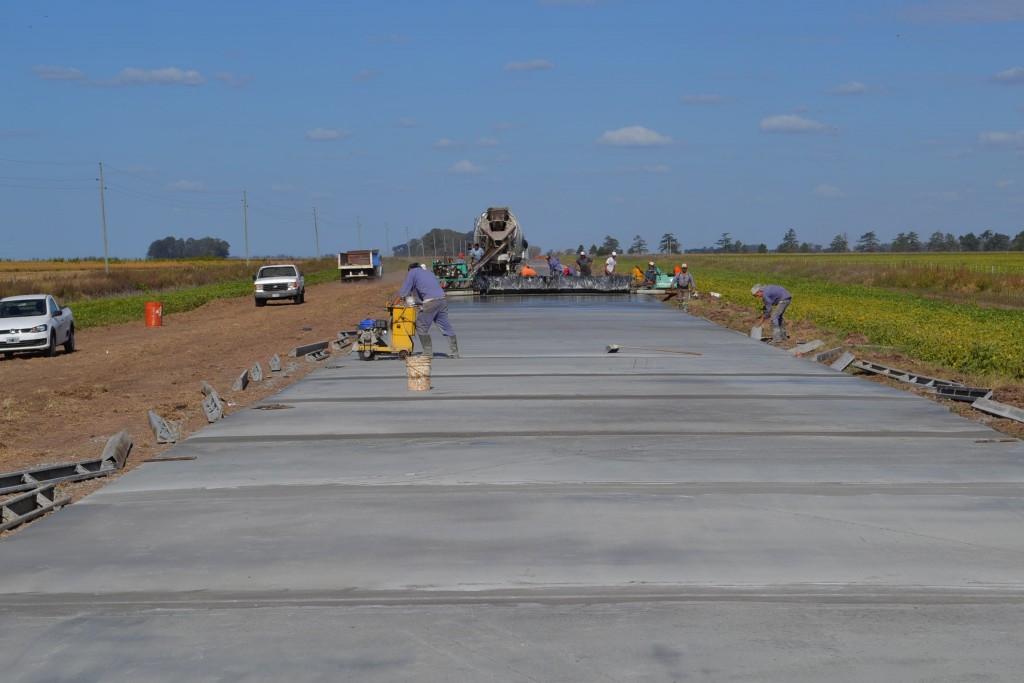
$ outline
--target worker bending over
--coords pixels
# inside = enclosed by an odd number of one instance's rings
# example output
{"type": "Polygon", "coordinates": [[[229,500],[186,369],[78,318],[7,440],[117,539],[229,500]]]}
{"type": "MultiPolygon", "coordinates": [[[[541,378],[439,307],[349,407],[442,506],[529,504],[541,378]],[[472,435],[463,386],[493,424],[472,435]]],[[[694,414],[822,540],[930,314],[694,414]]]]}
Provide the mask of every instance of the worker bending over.
{"type": "Polygon", "coordinates": [[[394,304],[400,304],[407,296],[413,296],[420,305],[416,320],[416,331],[425,356],[429,357],[433,355],[430,328],[432,324],[436,324],[448,339],[451,353],[449,357],[455,359],[459,357],[456,334],[449,320],[447,303],[444,290],[437,278],[433,273],[423,268],[417,263],[411,263],[394,304]]]}
{"type": "Polygon", "coordinates": [[[751,290],[751,295],[762,299],[764,308],[762,313],[758,320],[758,324],[763,324],[765,319],[770,319],[772,327],[772,338],[771,343],[776,344],[788,339],[785,328],[783,316],[786,309],[791,302],[791,295],[789,291],[779,285],[765,285],[757,284],[751,290]]]}

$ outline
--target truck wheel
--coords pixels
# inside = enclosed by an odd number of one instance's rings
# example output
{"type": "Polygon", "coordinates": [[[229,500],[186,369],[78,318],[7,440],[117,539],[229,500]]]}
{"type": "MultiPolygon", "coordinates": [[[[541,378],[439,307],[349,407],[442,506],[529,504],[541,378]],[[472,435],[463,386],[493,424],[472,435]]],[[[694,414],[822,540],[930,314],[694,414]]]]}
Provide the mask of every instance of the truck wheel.
{"type": "Polygon", "coordinates": [[[258,307],[262,307],[266,305],[266,300],[260,299],[255,299],[255,306],[258,307]]]}
{"type": "Polygon", "coordinates": [[[300,291],[295,298],[295,304],[300,305],[304,303],[304,290],[300,290],[300,291]]]}
{"type": "Polygon", "coordinates": [[[375,353],[373,349],[369,348],[365,348],[359,351],[359,355],[362,360],[368,361],[372,361],[375,357],[375,353]]]}
{"type": "Polygon", "coordinates": [[[49,342],[49,344],[44,353],[47,357],[52,357],[56,356],[57,352],[56,333],[51,331],[49,342]]]}
{"type": "Polygon", "coordinates": [[[409,351],[405,350],[401,350],[403,351],[399,351],[398,355],[399,359],[404,360],[406,360],[410,355],[409,351]]]}
{"type": "Polygon", "coordinates": [[[63,346],[65,353],[72,353],[76,350],[75,339],[75,331],[73,325],[69,330],[67,338],[63,346]]]}

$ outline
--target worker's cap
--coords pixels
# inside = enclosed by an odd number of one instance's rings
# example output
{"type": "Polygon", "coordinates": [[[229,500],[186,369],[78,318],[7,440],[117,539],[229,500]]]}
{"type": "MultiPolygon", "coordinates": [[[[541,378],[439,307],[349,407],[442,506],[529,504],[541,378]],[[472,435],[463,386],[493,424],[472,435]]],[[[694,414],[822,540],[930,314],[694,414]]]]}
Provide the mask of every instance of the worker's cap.
{"type": "Polygon", "coordinates": [[[682,269],[687,269],[687,265],[686,263],[682,263],[681,266],[682,269]]]}
{"type": "Polygon", "coordinates": [[[420,267],[420,264],[416,262],[413,262],[409,264],[408,269],[411,270],[420,267]]]}
{"type": "Polygon", "coordinates": [[[582,256],[586,254],[586,252],[585,251],[581,251],[580,254],[582,256]]]}
{"type": "Polygon", "coordinates": [[[614,250],[612,253],[611,251],[611,256],[616,256],[617,254],[614,250]]]}
{"type": "Polygon", "coordinates": [[[762,291],[763,287],[763,285],[759,284],[757,284],[751,288],[751,294],[755,296],[756,296],[758,292],[762,291]]]}

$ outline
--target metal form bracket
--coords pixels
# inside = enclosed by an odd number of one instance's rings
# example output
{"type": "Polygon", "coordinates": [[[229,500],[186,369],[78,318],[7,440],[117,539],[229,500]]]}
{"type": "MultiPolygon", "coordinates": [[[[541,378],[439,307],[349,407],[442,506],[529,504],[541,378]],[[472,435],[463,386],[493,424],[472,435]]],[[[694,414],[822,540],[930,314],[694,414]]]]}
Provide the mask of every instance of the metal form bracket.
{"type": "Polygon", "coordinates": [[[867,372],[895,379],[907,383],[914,384],[921,387],[932,388],[941,386],[950,387],[964,387],[959,383],[915,374],[877,364],[870,363],[863,361],[854,361],[850,364],[856,368],[867,372]]]}
{"type": "Polygon", "coordinates": [[[814,362],[825,363],[832,361],[841,355],[844,351],[844,347],[837,347],[817,354],[811,358],[814,362]]]}
{"type": "Polygon", "coordinates": [[[325,360],[330,357],[330,352],[326,349],[321,349],[307,354],[306,353],[305,357],[307,361],[320,361],[325,360]]]}
{"type": "Polygon", "coordinates": [[[214,389],[211,386],[202,403],[202,407],[207,417],[209,423],[213,423],[219,420],[223,417],[223,403],[214,389]]]}
{"type": "Polygon", "coordinates": [[[150,423],[158,444],[165,443],[175,443],[180,436],[180,432],[178,428],[172,425],[153,411],[149,411],[148,415],[150,423]]]}
{"type": "Polygon", "coordinates": [[[0,531],[6,531],[41,516],[49,511],[58,509],[71,501],[69,496],[57,498],[55,490],[56,484],[51,483],[11,499],[0,505],[0,531]]]}
{"type": "Polygon", "coordinates": [[[979,398],[972,403],[972,407],[985,412],[1024,423],[1024,409],[1018,408],[985,398],[979,398]]]}
{"type": "Polygon", "coordinates": [[[271,372],[280,372],[282,368],[280,358],[276,353],[270,358],[269,365],[271,372]]]}
{"type": "Polygon", "coordinates": [[[325,349],[329,346],[327,340],[293,348],[289,355],[292,357],[304,356],[313,352],[325,349]]]}
{"type": "Polygon", "coordinates": [[[937,396],[954,400],[966,402],[973,402],[979,399],[990,399],[993,393],[991,389],[987,388],[955,387],[950,387],[940,386],[935,388],[935,392],[937,396]]]}
{"type": "Polygon", "coordinates": [[[241,391],[246,389],[250,380],[250,374],[248,368],[241,373],[232,386],[232,391],[241,391]]]}
{"type": "Polygon", "coordinates": [[[258,382],[264,380],[264,375],[263,370],[261,365],[257,360],[252,367],[251,371],[251,375],[252,381],[258,382]]]}
{"type": "Polygon", "coordinates": [[[849,352],[844,353],[830,365],[831,368],[842,372],[848,366],[855,360],[855,356],[849,352]]]}
{"type": "Polygon", "coordinates": [[[36,468],[0,475],[0,494],[5,494],[31,490],[45,484],[63,482],[77,481],[105,476],[123,467],[133,443],[125,430],[109,438],[101,457],[95,460],[67,463],[45,467],[36,468]]]}
{"type": "Polygon", "coordinates": [[[815,340],[797,346],[788,350],[789,354],[799,358],[825,345],[822,340],[815,340]]]}

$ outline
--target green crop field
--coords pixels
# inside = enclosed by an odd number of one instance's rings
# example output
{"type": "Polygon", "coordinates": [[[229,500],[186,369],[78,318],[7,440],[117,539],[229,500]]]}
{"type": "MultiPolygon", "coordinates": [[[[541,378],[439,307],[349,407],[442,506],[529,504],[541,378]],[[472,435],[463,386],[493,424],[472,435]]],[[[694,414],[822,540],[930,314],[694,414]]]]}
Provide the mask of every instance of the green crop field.
{"type": "Polygon", "coordinates": [[[723,301],[750,307],[753,318],[760,304],[749,294],[752,284],[780,284],[794,295],[786,316],[794,321],[804,318],[835,334],[860,333],[876,344],[892,346],[913,357],[966,372],[1015,379],[1024,378],[1024,253],[977,253],[929,254],[687,255],[670,260],[660,257],[653,259],[664,269],[670,269],[678,261],[686,260],[701,292],[720,292],[723,301]]]}

